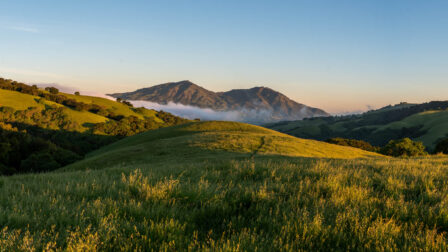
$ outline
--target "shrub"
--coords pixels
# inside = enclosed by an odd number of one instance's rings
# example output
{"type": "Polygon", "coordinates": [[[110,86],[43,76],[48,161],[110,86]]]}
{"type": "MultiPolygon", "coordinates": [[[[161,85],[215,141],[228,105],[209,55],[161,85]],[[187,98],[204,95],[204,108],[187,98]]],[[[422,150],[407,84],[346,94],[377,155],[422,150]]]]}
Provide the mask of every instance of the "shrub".
{"type": "Polygon", "coordinates": [[[21,171],[24,172],[41,172],[54,170],[62,166],[58,163],[57,163],[49,153],[45,151],[46,152],[41,152],[32,154],[26,159],[21,162],[21,171]]]}
{"type": "Polygon", "coordinates": [[[17,172],[16,171],[14,168],[13,168],[5,165],[1,163],[0,164],[0,175],[11,175],[17,172]]]}
{"type": "Polygon", "coordinates": [[[448,138],[447,138],[445,139],[444,139],[438,142],[437,144],[434,152],[437,153],[441,153],[448,154],[448,138]]]}
{"type": "Polygon", "coordinates": [[[369,143],[365,141],[353,139],[336,138],[332,138],[325,141],[332,144],[334,144],[344,146],[348,146],[361,149],[368,151],[374,152],[378,152],[379,151],[379,147],[373,146],[369,143]]]}
{"type": "Polygon", "coordinates": [[[56,88],[52,87],[46,87],[45,90],[52,94],[58,94],[59,92],[60,91],[56,88]]]}
{"type": "Polygon", "coordinates": [[[389,141],[389,143],[382,148],[380,152],[385,155],[387,155],[397,157],[406,157],[421,156],[429,154],[425,151],[425,147],[422,142],[413,141],[409,138],[404,138],[402,139],[389,141]]]}

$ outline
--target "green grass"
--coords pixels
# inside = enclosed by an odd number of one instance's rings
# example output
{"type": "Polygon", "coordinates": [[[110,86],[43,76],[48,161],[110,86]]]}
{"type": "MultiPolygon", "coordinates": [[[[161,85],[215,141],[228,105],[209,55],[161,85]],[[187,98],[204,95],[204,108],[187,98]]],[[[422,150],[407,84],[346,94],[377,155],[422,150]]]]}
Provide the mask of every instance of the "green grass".
{"type": "MultiPolygon", "coordinates": [[[[134,109],[124,104],[104,98],[99,97],[87,96],[82,95],[78,96],[70,94],[60,93],[63,95],[81,102],[87,103],[89,104],[94,103],[114,112],[118,115],[129,116],[135,116],[141,119],[145,117],[150,117],[154,118],[156,122],[162,122],[162,120],[156,116],[156,111],[146,109],[139,112],[135,112],[134,109]]],[[[0,89],[0,106],[4,106],[11,107],[17,110],[24,110],[30,107],[37,107],[35,108],[45,109],[45,106],[56,106],[60,107],[64,106],[50,101],[44,100],[44,102],[37,102],[41,97],[24,94],[19,92],[0,89]]],[[[76,122],[81,126],[83,130],[88,130],[88,127],[84,127],[82,125],[100,123],[109,120],[108,118],[86,111],[77,111],[67,107],[66,113],[71,120],[76,122]]]]}
{"type": "Polygon", "coordinates": [[[378,127],[377,131],[384,130],[388,128],[396,129],[397,128],[410,127],[418,125],[423,125],[422,129],[428,132],[422,136],[415,139],[415,140],[422,141],[425,145],[432,149],[440,138],[448,137],[448,111],[427,111],[425,112],[419,113],[408,117],[401,121],[388,124],[384,126],[378,127]]]}
{"type": "Polygon", "coordinates": [[[161,120],[155,116],[155,110],[146,110],[142,113],[137,113],[130,107],[122,103],[117,102],[109,99],[99,97],[79,95],[79,96],[71,94],[63,94],[72,99],[89,104],[93,103],[110,109],[117,114],[127,116],[135,116],[141,119],[145,117],[153,117],[157,119],[156,121],[161,122],[161,120]]]}
{"type": "MultiPolygon", "coordinates": [[[[421,131],[426,131],[423,135],[413,138],[413,140],[420,141],[430,150],[433,150],[438,140],[448,137],[448,110],[440,110],[436,111],[428,111],[412,115],[401,120],[383,125],[378,125],[374,124],[360,127],[356,127],[350,130],[343,126],[346,122],[355,123],[360,119],[356,118],[340,122],[333,122],[329,123],[320,119],[297,121],[266,125],[268,127],[281,132],[285,132],[292,135],[301,136],[308,138],[315,138],[319,139],[323,136],[320,127],[323,125],[327,126],[332,131],[331,136],[327,136],[327,138],[343,136],[350,131],[351,133],[368,129],[373,130],[369,135],[376,135],[380,138],[382,137],[383,133],[389,130],[399,130],[406,128],[421,127],[421,131]]],[[[385,110],[397,109],[395,107],[377,111],[367,112],[371,114],[379,114],[385,110]]],[[[404,104],[397,107],[413,106],[413,104],[404,104]]]]}
{"type": "Polygon", "coordinates": [[[101,170],[77,171],[4,177],[0,179],[0,251],[13,251],[21,249],[99,250],[172,250],[248,251],[347,250],[416,250],[439,251],[447,249],[448,211],[448,159],[443,157],[428,159],[369,159],[337,160],[256,155],[252,158],[219,154],[203,159],[185,159],[183,163],[179,157],[166,156],[163,162],[118,163],[101,170]]]}
{"type": "MultiPolygon", "coordinates": [[[[30,107],[35,107],[41,109],[45,109],[45,106],[55,106],[62,107],[63,105],[58,104],[54,102],[46,100],[43,102],[37,102],[41,97],[24,94],[19,92],[0,89],[0,106],[5,106],[13,108],[17,110],[24,110],[30,107]]],[[[78,111],[68,108],[67,107],[66,113],[72,121],[78,122],[77,123],[82,126],[86,123],[98,123],[107,121],[108,119],[102,116],[86,111],[78,111]]],[[[83,127],[84,131],[88,129],[87,127],[83,127]]]]}
{"type": "Polygon", "coordinates": [[[175,159],[206,157],[222,153],[245,157],[249,157],[255,154],[310,157],[345,158],[358,158],[381,157],[381,155],[354,148],[335,145],[317,141],[297,138],[261,127],[242,123],[230,122],[198,122],[146,132],[124,139],[95,151],[87,156],[83,161],[67,166],[65,170],[76,169],[100,169],[119,162],[135,162],[135,160],[146,160],[150,162],[154,160],[163,160],[168,156],[175,159]]]}
{"type": "Polygon", "coordinates": [[[412,250],[439,251],[448,250],[448,157],[441,156],[407,159],[388,158],[361,151],[309,140],[302,140],[260,127],[241,123],[225,122],[198,122],[148,132],[127,138],[93,152],[84,160],[52,173],[19,175],[0,178],[0,251],[36,250],[103,251],[149,251],[153,250],[174,251],[196,250],[207,251],[344,251],[350,250],[407,251],[412,250]],[[321,154],[338,156],[341,150],[346,152],[344,158],[321,158],[321,154]]]}
{"type": "Polygon", "coordinates": [[[30,107],[35,107],[43,109],[45,108],[45,105],[52,105],[61,106],[58,104],[50,101],[46,101],[43,103],[39,103],[38,101],[41,97],[24,94],[18,92],[0,89],[0,106],[4,106],[13,108],[17,110],[24,110],[30,107]]]}

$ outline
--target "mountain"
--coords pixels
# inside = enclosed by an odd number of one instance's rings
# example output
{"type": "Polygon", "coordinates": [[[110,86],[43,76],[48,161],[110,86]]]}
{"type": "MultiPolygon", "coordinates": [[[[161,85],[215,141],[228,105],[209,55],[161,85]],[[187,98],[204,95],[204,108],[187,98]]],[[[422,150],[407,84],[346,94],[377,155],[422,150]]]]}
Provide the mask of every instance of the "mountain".
{"type": "Polygon", "coordinates": [[[265,125],[269,128],[298,137],[320,140],[338,137],[362,140],[367,141],[374,145],[381,146],[393,139],[398,139],[408,137],[424,143],[428,150],[432,151],[438,142],[443,139],[448,137],[448,101],[434,101],[422,104],[402,103],[391,106],[391,105],[375,110],[370,111],[357,115],[330,117],[312,118],[300,121],[287,121],[265,125]]]}
{"type": "Polygon", "coordinates": [[[133,92],[109,94],[110,96],[127,100],[140,100],[152,102],[165,105],[171,102],[179,104],[211,109],[217,111],[237,111],[241,113],[241,121],[256,123],[263,123],[287,120],[300,120],[304,118],[323,116],[330,115],[321,109],[311,107],[295,102],[284,95],[267,87],[256,87],[249,89],[237,89],[225,92],[213,92],[197,85],[189,81],[181,81],[157,85],[147,88],[140,89],[133,92]]]}

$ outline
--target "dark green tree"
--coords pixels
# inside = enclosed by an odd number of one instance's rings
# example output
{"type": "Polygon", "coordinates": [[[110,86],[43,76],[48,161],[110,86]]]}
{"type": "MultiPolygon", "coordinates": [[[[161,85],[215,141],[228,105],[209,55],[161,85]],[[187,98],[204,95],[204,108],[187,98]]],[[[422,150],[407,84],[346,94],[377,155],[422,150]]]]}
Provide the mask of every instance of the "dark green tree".
{"type": "Polygon", "coordinates": [[[381,152],[382,154],[396,157],[406,157],[421,156],[429,154],[425,151],[425,147],[422,142],[413,141],[409,138],[402,138],[404,139],[395,140],[391,140],[388,144],[381,148],[381,152]]]}
{"type": "Polygon", "coordinates": [[[52,94],[58,94],[59,92],[59,90],[57,88],[53,87],[46,87],[45,90],[52,94]]]}
{"type": "Polygon", "coordinates": [[[444,139],[438,142],[437,144],[434,152],[437,153],[441,153],[448,154],[448,138],[447,138],[445,139],[444,139]]]}
{"type": "Polygon", "coordinates": [[[53,159],[49,152],[45,151],[45,152],[34,153],[32,154],[26,159],[21,162],[21,166],[20,168],[22,172],[34,172],[51,171],[61,167],[61,165],[53,159]]]}

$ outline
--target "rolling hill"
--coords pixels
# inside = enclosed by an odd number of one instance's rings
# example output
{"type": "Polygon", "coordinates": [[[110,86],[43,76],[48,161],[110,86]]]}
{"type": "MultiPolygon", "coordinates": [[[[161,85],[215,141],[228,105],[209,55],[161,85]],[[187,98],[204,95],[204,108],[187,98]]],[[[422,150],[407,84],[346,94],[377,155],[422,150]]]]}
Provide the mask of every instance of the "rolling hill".
{"type": "Polygon", "coordinates": [[[24,172],[37,172],[53,170],[80,159],[87,153],[95,149],[127,136],[133,135],[145,131],[185,123],[190,120],[177,117],[165,112],[150,110],[143,108],[135,108],[127,102],[118,102],[103,98],[62,93],[53,87],[44,90],[26,84],[0,78],[0,174],[10,174],[24,172]]]}
{"type": "Polygon", "coordinates": [[[167,104],[171,102],[179,104],[211,109],[217,111],[237,111],[242,113],[242,121],[254,123],[263,123],[286,120],[296,120],[309,117],[328,116],[329,114],[320,109],[314,108],[295,102],[284,95],[269,88],[265,87],[256,87],[249,89],[237,89],[226,92],[212,92],[189,81],[181,81],[157,85],[152,87],[140,89],[133,92],[111,94],[111,96],[128,100],[140,100],[154,102],[160,104],[167,104]],[[256,116],[261,114],[263,116],[256,116]]]}
{"type": "Polygon", "coordinates": [[[298,121],[294,121],[275,123],[266,125],[267,127],[281,132],[299,137],[310,139],[325,140],[330,138],[339,137],[363,140],[367,141],[374,145],[381,146],[393,139],[408,137],[418,141],[422,141],[429,150],[433,150],[438,141],[448,137],[448,102],[437,101],[421,104],[413,104],[403,103],[356,115],[337,117],[329,117],[315,118],[298,121]]]}
{"type": "Polygon", "coordinates": [[[446,194],[448,190],[448,169],[446,156],[412,159],[387,158],[373,153],[311,140],[303,140],[260,127],[242,123],[226,122],[195,122],[146,132],[128,137],[90,153],[85,159],[50,173],[19,175],[0,178],[0,248],[9,251],[29,249],[38,250],[107,251],[117,250],[132,251],[188,250],[209,251],[246,251],[269,250],[275,251],[388,250],[418,250],[439,251],[447,249],[446,194]]]}
{"type": "Polygon", "coordinates": [[[163,162],[167,159],[176,159],[195,160],[216,155],[228,155],[244,157],[251,157],[255,155],[273,155],[299,157],[342,158],[342,159],[359,158],[382,157],[378,154],[354,148],[334,145],[322,142],[297,138],[258,126],[242,123],[217,121],[191,123],[157,130],[150,131],[129,137],[90,153],[84,160],[66,167],[65,170],[78,169],[95,169],[107,167],[117,163],[153,162],[159,160],[163,162]]]}

